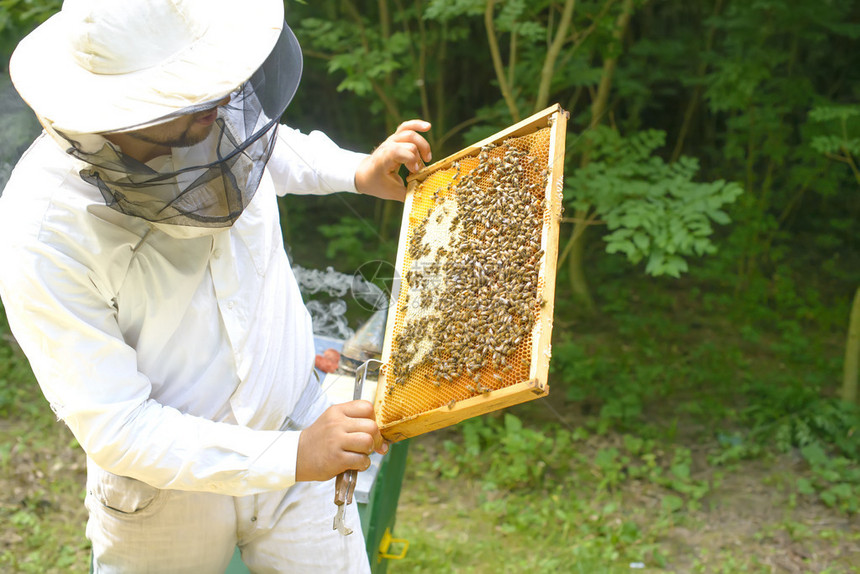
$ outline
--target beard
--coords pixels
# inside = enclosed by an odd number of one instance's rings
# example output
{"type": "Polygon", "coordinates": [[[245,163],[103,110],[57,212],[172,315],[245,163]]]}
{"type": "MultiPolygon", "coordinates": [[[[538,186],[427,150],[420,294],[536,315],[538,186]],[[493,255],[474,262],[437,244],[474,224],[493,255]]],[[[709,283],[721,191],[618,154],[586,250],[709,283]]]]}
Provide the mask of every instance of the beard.
{"type": "Polygon", "coordinates": [[[201,125],[192,121],[185,128],[180,130],[172,129],[158,129],[150,128],[142,130],[126,132],[130,137],[149,143],[169,147],[189,147],[198,144],[207,138],[212,131],[213,125],[201,125]]]}

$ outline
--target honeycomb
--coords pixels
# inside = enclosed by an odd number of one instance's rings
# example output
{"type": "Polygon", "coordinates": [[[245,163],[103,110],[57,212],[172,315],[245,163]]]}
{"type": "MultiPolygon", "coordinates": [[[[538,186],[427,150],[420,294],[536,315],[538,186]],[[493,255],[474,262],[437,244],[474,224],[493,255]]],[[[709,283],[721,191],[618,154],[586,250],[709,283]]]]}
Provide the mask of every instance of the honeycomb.
{"type": "Polygon", "coordinates": [[[527,381],[537,348],[532,337],[543,307],[545,251],[551,215],[547,200],[552,127],[542,127],[529,134],[512,137],[485,146],[428,174],[413,191],[407,229],[401,240],[407,244],[397,268],[401,283],[396,306],[388,362],[382,367],[385,385],[377,418],[383,426],[445,406],[452,408],[457,402],[527,381]]]}

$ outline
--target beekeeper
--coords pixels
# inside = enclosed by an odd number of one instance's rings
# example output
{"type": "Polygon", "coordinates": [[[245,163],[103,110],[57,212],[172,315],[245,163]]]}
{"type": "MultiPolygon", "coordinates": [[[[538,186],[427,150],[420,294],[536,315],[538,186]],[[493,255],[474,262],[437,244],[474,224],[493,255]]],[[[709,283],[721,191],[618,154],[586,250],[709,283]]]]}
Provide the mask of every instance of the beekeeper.
{"type": "MultiPolygon", "coordinates": [[[[288,193],[359,192],[396,200],[405,197],[400,165],[413,171],[430,158],[430,147],[420,134],[431,126],[419,120],[405,122],[369,156],[342,150],[319,131],[305,135],[278,124],[298,85],[302,66],[301,49],[284,18],[282,0],[67,0],[62,9],[18,44],[10,63],[12,82],[46,128],[18,163],[0,200],[0,294],[13,332],[27,356],[51,409],[67,424],[87,454],[87,526],[96,572],[223,572],[238,544],[245,564],[254,572],[368,572],[362,535],[343,536],[333,529],[333,477],[347,469],[366,470],[371,452],[386,452],[370,403],[361,400],[330,407],[312,373],[314,356],[311,325],[282,243],[276,196],[288,193]]],[[[350,505],[346,523],[359,528],[355,505],[350,505]]]]}

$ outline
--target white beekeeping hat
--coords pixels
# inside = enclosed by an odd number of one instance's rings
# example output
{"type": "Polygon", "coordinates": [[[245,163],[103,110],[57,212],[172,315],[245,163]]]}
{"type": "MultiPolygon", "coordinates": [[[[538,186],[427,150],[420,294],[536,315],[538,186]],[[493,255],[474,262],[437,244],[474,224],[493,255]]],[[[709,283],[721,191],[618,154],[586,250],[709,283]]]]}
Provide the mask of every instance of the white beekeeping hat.
{"type": "Polygon", "coordinates": [[[89,165],[79,171],[83,179],[99,188],[107,205],[118,211],[156,223],[216,229],[232,225],[253,198],[275,144],[279,119],[295,93],[302,73],[301,47],[285,21],[282,0],[66,0],[62,9],[20,42],[10,61],[10,75],[15,86],[46,129],[72,155],[89,165]],[[179,144],[172,148],[170,161],[157,166],[139,162],[99,134],[135,131],[185,115],[217,108],[217,116],[207,137],[197,143],[179,144]]]}
{"type": "MultiPolygon", "coordinates": [[[[97,133],[136,128],[203,108],[231,93],[257,70],[273,50],[284,28],[284,13],[282,0],[66,0],[61,11],[51,17],[20,42],[10,60],[10,75],[16,88],[41,121],[62,132],[97,133]]],[[[301,62],[300,49],[294,40],[285,46],[297,52],[301,62]]],[[[292,82],[295,91],[301,71],[300,63],[292,82]]]]}

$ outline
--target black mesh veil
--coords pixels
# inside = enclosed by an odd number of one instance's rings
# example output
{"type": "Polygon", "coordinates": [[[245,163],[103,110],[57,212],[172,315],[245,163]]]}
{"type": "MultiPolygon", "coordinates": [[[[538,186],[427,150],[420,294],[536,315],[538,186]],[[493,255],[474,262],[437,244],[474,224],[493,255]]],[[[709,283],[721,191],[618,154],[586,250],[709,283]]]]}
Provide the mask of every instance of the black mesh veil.
{"type": "MultiPolygon", "coordinates": [[[[159,223],[198,227],[228,227],[233,224],[253,197],[275,144],[279,120],[295,93],[301,73],[302,59],[300,46],[286,22],[275,47],[263,64],[251,78],[230,95],[229,103],[221,106],[211,132],[202,142],[190,146],[172,148],[169,158],[160,158],[144,164],[122,153],[117,146],[107,143],[93,153],[86,152],[71,136],[61,135],[72,143],[69,153],[90,165],[79,173],[83,179],[99,188],[107,205],[123,213],[159,223]]],[[[159,121],[215,107],[213,102],[187,109],[159,121]]],[[[121,130],[129,131],[140,127],[121,130]]]]}

